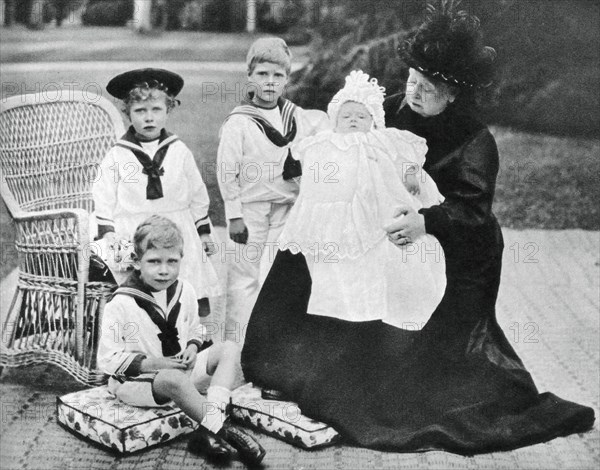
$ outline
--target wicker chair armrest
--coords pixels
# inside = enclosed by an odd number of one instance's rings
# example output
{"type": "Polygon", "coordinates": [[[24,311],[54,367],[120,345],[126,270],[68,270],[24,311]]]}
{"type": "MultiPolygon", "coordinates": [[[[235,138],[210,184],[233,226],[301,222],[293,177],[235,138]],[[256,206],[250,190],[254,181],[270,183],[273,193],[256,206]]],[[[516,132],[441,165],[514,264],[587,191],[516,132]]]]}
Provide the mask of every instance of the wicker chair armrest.
{"type": "Polygon", "coordinates": [[[40,276],[46,276],[54,278],[76,279],[80,282],[87,283],[88,276],[90,251],[89,224],[89,215],[84,209],[70,208],[63,209],[51,209],[42,211],[26,212],[20,211],[13,216],[17,231],[16,238],[17,249],[22,257],[20,263],[22,272],[40,276]]]}
{"type": "Polygon", "coordinates": [[[72,219],[76,230],[76,239],[78,243],[87,245],[90,241],[89,236],[89,213],[83,209],[75,208],[66,208],[64,209],[51,209],[40,211],[34,211],[28,212],[20,211],[16,214],[13,214],[13,218],[16,224],[29,222],[32,223],[48,221],[56,221],[61,219],[65,220],[72,219]]]}
{"type": "Polygon", "coordinates": [[[89,214],[84,209],[70,208],[63,209],[50,209],[42,211],[20,211],[12,215],[15,221],[15,222],[26,221],[30,221],[56,219],[74,218],[78,221],[79,225],[87,225],[89,217],[89,214]]]}

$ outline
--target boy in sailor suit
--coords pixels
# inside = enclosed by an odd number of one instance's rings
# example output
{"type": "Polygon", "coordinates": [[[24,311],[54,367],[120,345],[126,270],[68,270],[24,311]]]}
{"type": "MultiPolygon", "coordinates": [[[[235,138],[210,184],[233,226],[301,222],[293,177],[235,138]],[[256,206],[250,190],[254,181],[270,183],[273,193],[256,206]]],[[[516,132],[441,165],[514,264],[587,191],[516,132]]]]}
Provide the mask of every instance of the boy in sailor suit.
{"type": "Polygon", "coordinates": [[[196,294],[188,282],[178,278],[184,245],[182,233],[171,220],[160,216],[151,216],[138,227],[134,235],[134,271],[116,291],[111,301],[107,303],[103,314],[98,354],[98,367],[110,376],[108,387],[120,400],[132,406],[159,407],[172,401],[201,426],[191,435],[188,447],[190,451],[214,458],[227,458],[232,454],[228,443],[235,448],[242,459],[253,464],[260,463],[266,452],[253,438],[226,421],[226,412],[232,389],[238,380],[239,348],[233,341],[212,345],[212,341],[205,341],[206,331],[200,322],[197,312],[196,294]],[[197,391],[208,386],[206,398],[197,391]]]}
{"type": "Polygon", "coordinates": [[[160,214],[174,221],[182,231],[185,242],[185,256],[182,261],[181,276],[191,283],[198,297],[199,312],[202,317],[210,314],[208,298],[220,295],[221,289],[216,272],[206,254],[213,254],[216,249],[211,237],[211,229],[208,216],[209,199],[207,190],[190,150],[179,138],[165,129],[170,112],[179,102],[176,97],[183,87],[183,79],[175,73],[161,69],[148,68],[129,71],[113,78],[107,86],[107,91],[124,102],[124,110],[132,124],[125,135],[110,149],[100,166],[99,177],[93,186],[93,193],[99,238],[106,238],[111,245],[116,237],[129,240],[137,226],[151,214],[160,214]]]}
{"type": "Polygon", "coordinates": [[[298,193],[299,186],[296,177],[300,175],[300,167],[290,154],[289,144],[329,127],[326,113],[315,110],[305,110],[282,97],[291,68],[291,54],[286,42],[279,38],[260,38],[252,44],[247,55],[249,91],[241,106],[236,107],[226,119],[221,129],[217,160],[218,179],[229,225],[229,235],[235,246],[228,249],[228,263],[227,328],[236,328],[244,332],[261,283],[269,269],[276,251],[275,243],[298,193]]]}

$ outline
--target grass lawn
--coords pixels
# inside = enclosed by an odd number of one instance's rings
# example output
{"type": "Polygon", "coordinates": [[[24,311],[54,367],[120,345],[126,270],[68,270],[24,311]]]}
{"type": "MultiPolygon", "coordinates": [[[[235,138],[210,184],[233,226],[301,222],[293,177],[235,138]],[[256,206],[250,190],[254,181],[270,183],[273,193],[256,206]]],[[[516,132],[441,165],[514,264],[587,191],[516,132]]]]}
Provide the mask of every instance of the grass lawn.
{"type": "MultiPolygon", "coordinates": [[[[1,29],[0,57],[2,62],[13,63],[68,61],[141,61],[147,60],[194,61],[228,61],[245,62],[248,47],[257,37],[268,35],[261,33],[218,33],[187,31],[170,31],[154,35],[140,35],[126,27],[81,27],[77,25],[68,24],[60,28],[49,26],[42,30],[30,30],[20,25],[14,27],[1,29]]],[[[303,61],[308,51],[308,46],[293,46],[291,50],[296,61],[303,61]]]]}
{"type": "MultiPolygon", "coordinates": [[[[600,229],[598,209],[600,205],[600,189],[597,182],[600,171],[600,140],[586,140],[529,134],[502,128],[493,128],[499,147],[501,159],[494,210],[503,226],[514,228],[538,228],[555,229],[578,228],[593,230],[600,229]]],[[[179,70],[186,80],[186,85],[180,96],[183,105],[173,113],[168,124],[193,151],[208,188],[211,201],[210,213],[213,224],[224,225],[223,203],[218,189],[214,165],[218,141],[218,130],[227,113],[233,108],[239,96],[231,90],[242,89],[246,79],[243,72],[212,71],[208,68],[203,72],[179,70]]],[[[18,83],[24,90],[44,89],[45,84],[78,82],[81,87],[89,86],[102,89],[109,78],[121,70],[86,71],[84,64],[78,71],[13,73],[2,73],[2,82],[18,83]]],[[[14,248],[14,227],[3,203],[0,209],[0,223],[1,260],[0,273],[2,279],[16,264],[16,252],[14,248]]]]}
{"type": "Polygon", "coordinates": [[[493,128],[500,154],[500,170],[498,175],[494,210],[502,226],[520,229],[528,228],[559,229],[578,228],[592,230],[600,230],[600,186],[598,182],[600,175],[600,140],[592,140],[551,136],[513,131],[503,128],[493,128]]]}

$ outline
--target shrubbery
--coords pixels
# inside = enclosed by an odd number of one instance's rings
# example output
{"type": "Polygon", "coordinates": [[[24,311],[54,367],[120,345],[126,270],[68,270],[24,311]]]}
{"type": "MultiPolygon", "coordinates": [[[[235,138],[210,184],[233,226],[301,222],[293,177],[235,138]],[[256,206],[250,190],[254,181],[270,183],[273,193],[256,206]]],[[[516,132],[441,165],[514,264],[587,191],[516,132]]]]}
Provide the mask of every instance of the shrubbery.
{"type": "MultiPolygon", "coordinates": [[[[247,13],[245,0],[189,0],[181,7],[179,15],[181,21],[181,25],[184,29],[210,31],[243,31],[246,27],[247,13]]],[[[256,7],[256,18],[258,31],[284,35],[288,33],[293,44],[309,42],[311,36],[305,27],[299,27],[306,12],[303,0],[258,0],[256,7]]]]}
{"type": "Polygon", "coordinates": [[[90,0],[82,15],[82,22],[84,25],[103,26],[124,26],[133,16],[133,0],[90,0]]]}
{"type": "Polygon", "coordinates": [[[180,13],[181,25],[183,29],[193,30],[214,31],[220,31],[225,32],[242,30],[245,26],[246,17],[245,14],[245,3],[238,0],[192,0],[186,2],[182,8],[180,13]]]}
{"type": "MultiPolygon", "coordinates": [[[[598,44],[600,33],[596,22],[599,12],[599,3],[586,0],[530,0],[519,2],[508,0],[466,0],[460,5],[480,17],[487,43],[498,50],[498,75],[495,99],[480,111],[487,121],[545,133],[596,136],[600,128],[600,98],[596,89],[600,78],[598,44]]],[[[410,0],[398,3],[381,0],[358,0],[354,2],[340,2],[325,15],[316,29],[321,39],[315,41],[310,63],[292,76],[289,94],[300,105],[324,109],[335,92],[343,85],[345,76],[353,69],[361,69],[378,79],[390,95],[402,89],[406,70],[396,56],[396,48],[403,34],[422,20],[424,1],[410,0]]]]}
{"type": "Polygon", "coordinates": [[[281,34],[286,32],[293,26],[299,24],[302,20],[306,12],[306,6],[302,0],[286,0],[280,1],[265,0],[257,2],[257,25],[259,30],[275,34],[281,34]]]}

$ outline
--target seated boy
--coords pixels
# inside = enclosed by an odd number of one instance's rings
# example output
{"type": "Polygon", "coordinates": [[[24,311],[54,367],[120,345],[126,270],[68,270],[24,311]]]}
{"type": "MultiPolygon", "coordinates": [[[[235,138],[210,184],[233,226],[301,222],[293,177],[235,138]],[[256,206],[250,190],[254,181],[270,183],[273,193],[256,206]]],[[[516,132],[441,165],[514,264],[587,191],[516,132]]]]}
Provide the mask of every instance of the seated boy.
{"type": "Polygon", "coordinates": [[[250,436],[226,421],[226,407],[238,375],[239,347],[232,341],[213,346],[204,341],[206,333],[198,318],[196,296],[190,284],[178,278],[183,251],[183,238],[178,226],[165,217],[153,215],[139,225],[134,233],[134,271],[106,306],[103,315],[98,355],[98,367],[110,376],[108,387],[118,398],[129,405],[145,407],[160,407],[172,401],[201,426],[190,436],[188,450],[213,458],[230,458],[232,449],[229,444],[237,450],[241,459],[252,464],[259,464],[265,454],[264,449],[250,436]],[[197,391],[209,385],[206,398],[197,391]]]}

